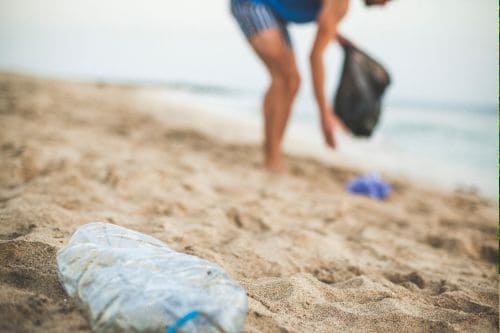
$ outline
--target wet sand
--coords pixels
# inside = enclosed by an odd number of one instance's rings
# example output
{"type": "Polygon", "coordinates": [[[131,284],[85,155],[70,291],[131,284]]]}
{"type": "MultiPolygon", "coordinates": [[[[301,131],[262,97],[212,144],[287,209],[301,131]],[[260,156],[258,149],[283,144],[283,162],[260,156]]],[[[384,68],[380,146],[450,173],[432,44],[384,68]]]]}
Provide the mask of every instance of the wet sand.
{"type": "Polygon", "coordinates": [[[69,82],[3,73],[0,77],[0,298],[0,332],[90,332],[85,319],[59,285],[56,274],[55,255],[79,225],[93,221],[114,223],[152,235],[177,250],[196,255],[219,264],[248,291],[249,307],[245,332],[429,331],[434,332],[498,332],[498,310],[497,239],[498,203],[473,194],[427,187],[412,180],[385,175],[396,189],[388,200],[380,202],[344,193],[344,183],[364,170],[295,154],[286,156],[290,171],[284,175],[271,175],[260,169],[261,148],[255,140],[231,136],[239,131],[230,124],[155,97],[158,91],[152,88],[69,82]]]}

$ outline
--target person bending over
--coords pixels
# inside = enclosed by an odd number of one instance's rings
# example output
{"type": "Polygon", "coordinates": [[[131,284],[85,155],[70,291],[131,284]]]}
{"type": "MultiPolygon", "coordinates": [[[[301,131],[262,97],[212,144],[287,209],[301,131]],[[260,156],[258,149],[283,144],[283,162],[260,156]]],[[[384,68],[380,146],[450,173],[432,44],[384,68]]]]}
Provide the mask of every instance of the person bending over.
{"type": "MultiPolygon", "coordinates": [[[[316,36],[310,54],[310,62],[312,74],[314,92],[320,115],[322,132],[326,143],[330,148],[335,148],[335,141],[334,130],[342,123],[334,114],[325,97],[324,87],[325,75],[324,71],[323,54],[329,42],[333,40],[343,40],[337,33],[337,26],[348,10],[349,0],[231,0],[231,11],[250,44],[269,72],[271,80],[263,101],[264,125],[265,138],[264,147],[265,167],[272,171],[283,171],[281,146],[285,130],[293,102],[299,88],[301,79],[298,70],[290,36],[287,27],[288,23],[302,23],[315,22],[317,26],[316,36]]],[[[366,5],[383,5],[389,0],[365,0],[366,5]]]]}

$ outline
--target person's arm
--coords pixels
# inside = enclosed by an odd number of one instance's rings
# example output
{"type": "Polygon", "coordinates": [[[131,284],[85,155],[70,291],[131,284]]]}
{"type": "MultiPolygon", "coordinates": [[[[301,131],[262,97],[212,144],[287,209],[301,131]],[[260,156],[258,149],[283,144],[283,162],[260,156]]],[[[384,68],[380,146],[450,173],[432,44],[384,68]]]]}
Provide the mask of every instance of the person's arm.
{"type": "Polygon", "coordinates": [[[325,97],[324,84],[325,79],[323,55],[326,48],[331,41],[337,37],[337,25],[345,14],[348,6],[348,0],[324,0],[322,8],[317,19],[317,25],[318,27],[315,41],[310,55],[310,59],[313,83],[314,91],[320,114],[322,129],[327,145],[333,148],[335,147],[335,142],[333,134],[333,130],[336,123],[336,119],[332,112],[331,108],[327,102],[325,97]]]}

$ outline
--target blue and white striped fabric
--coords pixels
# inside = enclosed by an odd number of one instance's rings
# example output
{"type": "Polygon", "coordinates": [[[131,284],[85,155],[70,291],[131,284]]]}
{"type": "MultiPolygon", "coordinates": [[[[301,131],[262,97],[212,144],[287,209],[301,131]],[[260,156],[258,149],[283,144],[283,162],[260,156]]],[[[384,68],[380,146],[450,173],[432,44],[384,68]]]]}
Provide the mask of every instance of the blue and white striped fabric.
{"type": "Polygon", "coordinates": [[[289,33],[287,29],[286,22],[278,16],[276,14],[269,5],[250,0],[231,0],[231,11],[247,39],[250,40],[252,36],[261,31],[273,28],[278,28],[280,29],[287,44],[291,47],[291,41],[289,33]]]}

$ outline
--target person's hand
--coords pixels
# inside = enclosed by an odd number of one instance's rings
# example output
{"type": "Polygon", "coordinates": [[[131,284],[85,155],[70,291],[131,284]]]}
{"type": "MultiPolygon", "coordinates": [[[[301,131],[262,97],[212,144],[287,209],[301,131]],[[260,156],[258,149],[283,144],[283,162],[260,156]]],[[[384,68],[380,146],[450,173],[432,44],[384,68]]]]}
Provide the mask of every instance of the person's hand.
{"type": "Polygon", "coordinates": [[[342,129],[344,133],[348,134],[352,134],[350,130],[344,122],[332,111],[332,115],[334,120],[334,127],[342,129]]]}
{"type": "Polygon", "coordinates": [[[345,46],[352,46],[353,44],[346,38],[342,35],[338,33],[336,37],[340,45],[345,46]]]}
{"type": "Polygon", "coordinates": [[[333,149],[336,147],[335,130],[338,128],[342,129],[346,133],[350,133],[350,131],[343,121],[337,117],[330,106],[328,106],[327,109],[321,112],[321,124],[322,130],[326,144],[333,149]]]}
{"type": "Polygon", "coordinates": [[[335,139],[334,132],[336,125],[337,122],[334,115],[331,111],[331,108],[327,108],[330,110],[321,111],[321,126],[325,142],[329,147],[333,149],[336,147],[336,143],[335,139]]]}

